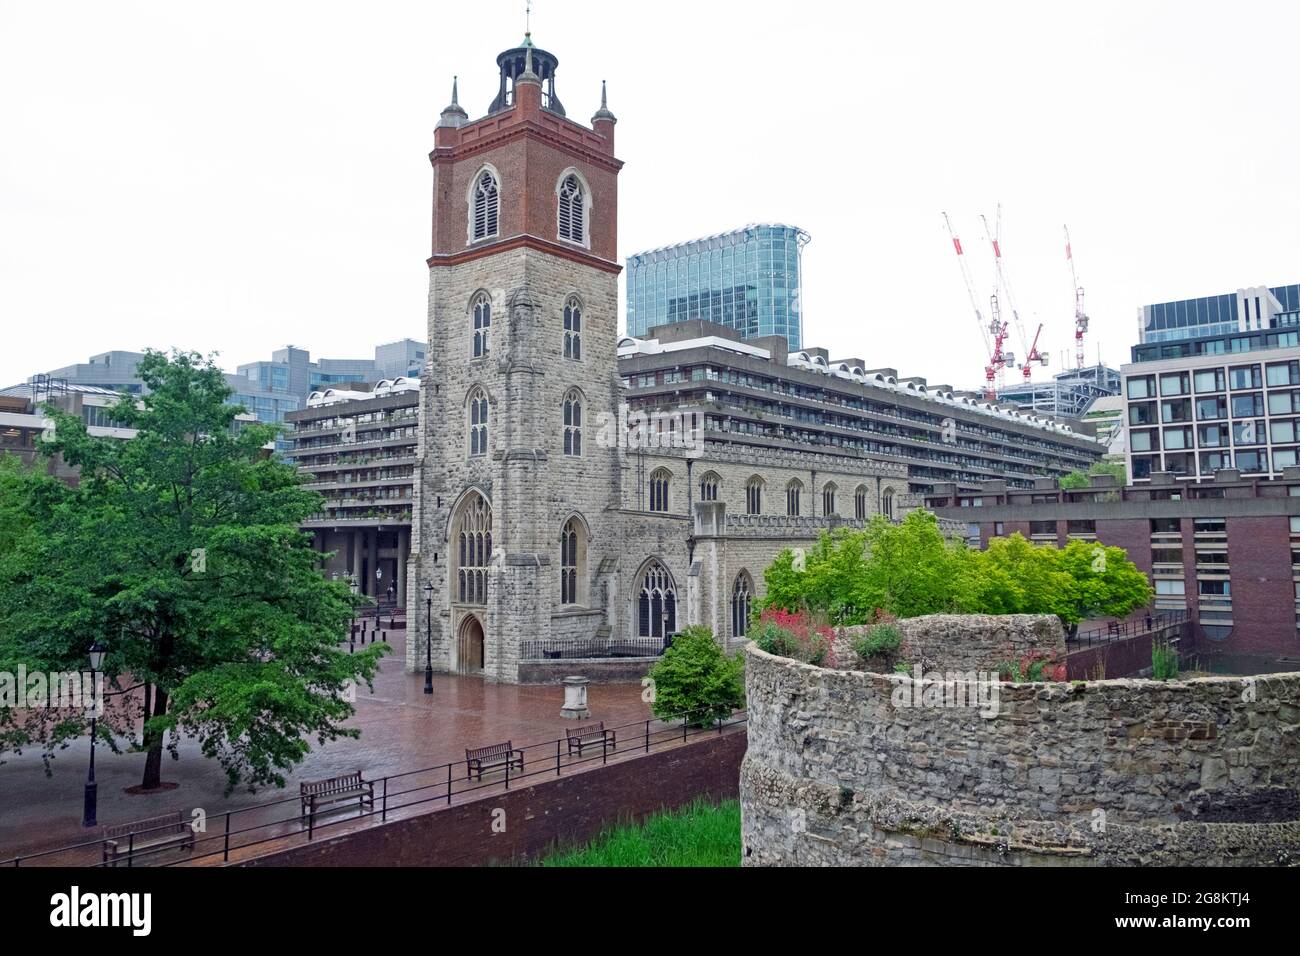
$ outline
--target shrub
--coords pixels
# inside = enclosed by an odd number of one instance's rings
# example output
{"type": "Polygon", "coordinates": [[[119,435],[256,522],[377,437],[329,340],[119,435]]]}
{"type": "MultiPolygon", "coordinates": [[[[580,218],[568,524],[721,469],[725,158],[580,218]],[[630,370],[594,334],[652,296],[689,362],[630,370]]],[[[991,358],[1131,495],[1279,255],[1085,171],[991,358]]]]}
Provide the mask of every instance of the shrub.
{"type": "Polygon", "coordinates": [[[1179,664],[1177,650],[1168,643],[1152,643],[1152,664],[1153,678],[1159,680],[1166,680],[1177,679],[1179,675],[1179,664]]]}
{"type": "Polygon", "coordinates": [[[761,613],[754,638],[758,647],[765,652],[816,665],[834,666],[833,639],[834,633],[830,627],[822,623],[814,622],[807,611],[790,612],[775,608],[768,608],[761,613]]]}
{"type": "Polygon", "coordinates": [[[1054,681],[1061,682],[1066,681],[1067,669],[1065,664],[1056,662],[1049,657],[1033,652],[1018,660],[1005,661],[999,664],[997,669],[1001,680],[1017,683],[1054,681]]]}
{"type": "Polygon", "coordinates": [[[727,655],[714,639],[711,630],[693,625],[682,630],[650,672],[654,690],[652,709],[657,718],[670,719],[691,713],[690,724],[704,727],[744,706],[743,660],[739,654],[727,655]]]}
{"type": "Polygon", "coordinates": [[[855,639],[853,646],[855,652],[864,660],[881,657],[891,660],[900,647],[902,639],[900,630],[892,624],[877,624],[855,639]]]}

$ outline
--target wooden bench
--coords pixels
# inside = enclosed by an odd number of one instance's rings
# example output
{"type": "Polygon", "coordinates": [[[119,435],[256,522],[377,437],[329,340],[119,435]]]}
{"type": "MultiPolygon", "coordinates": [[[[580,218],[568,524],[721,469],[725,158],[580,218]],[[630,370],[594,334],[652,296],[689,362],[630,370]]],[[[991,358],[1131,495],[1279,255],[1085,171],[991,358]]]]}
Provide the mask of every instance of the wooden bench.
{"type": "Polygon", "coordinates": [[[104,827],[102,848],[103,862],[115,867],[121,858],[126,857],[129,863],[134,863],[134,856],[148,854],[147,859],[152,860],[156,852],[169,848],[183,848],[192,852],[195,842],[194,831],[181,810],[170,813],[125,824],[104,827]]]}
{"type": "Polygon", "coordinates": [[[300,796],[302,808],[302,814],[308,818],[309,825],[313,824],[318,809],[334,804],[356,800],[360,809],[368,808],[373,811],[374,803],[374,782],[364,780],[360,771],[317,781],[305,781],[300,784],[300,796]]]}
{"type": "Polygon", "coordinates": [[[585,747],[593,747],[615,749],[616,743],[616,736],[613,730],[605,730],[603,721],[597,723],[566,729],[566,738],[570,757],[576,751],[580,758],[585,747]]]}
{"type": "Polygon", "coordinates": [[[466,749],[467,779],[474,775],[481,782],[484,772],[502,768],[516,769],[522,772],[524,768],[524,755],[522,750],[514,749],[511,741],[483,747],[466,749]]]}

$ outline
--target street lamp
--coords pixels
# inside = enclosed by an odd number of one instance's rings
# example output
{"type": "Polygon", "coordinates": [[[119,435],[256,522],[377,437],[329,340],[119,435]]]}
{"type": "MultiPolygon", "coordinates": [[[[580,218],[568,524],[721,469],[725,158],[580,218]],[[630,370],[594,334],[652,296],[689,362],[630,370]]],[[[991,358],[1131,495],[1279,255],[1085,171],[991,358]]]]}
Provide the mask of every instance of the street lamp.
{"type": "Polygon", "coordinates": [[[424,693],[431,696],[433,692],[433,672],[431,658],[431,616],[433,585],[427,581],[424,587],[426,603],[426,664],[424,693]]]}
{"type": "MultiPolygon", "coordinates": [[[[97,731],[97,723],[94,710],[92,708],[90,729],[91,739],[91,746],[87,782],[85,786],[83,817],[83,826],[88,828],[97,826],[97,784],[95,778],[95,750],[97,731]]],[[[101,668],[107,647],[97,640],[88,650],[91,673],[91,685],[93,689],[95,675],[101,668]]]]}
{"type": "Polygon", "coordinates": [[[354,598],[352,603],[350,631],[349,637],[350,649],[350,653],[353,653],[355,649],[356,627],[356,603],[355,598],[359,592],[359,582],[351,573],[344,576],[349,584],[350,591],[354,598]]]}

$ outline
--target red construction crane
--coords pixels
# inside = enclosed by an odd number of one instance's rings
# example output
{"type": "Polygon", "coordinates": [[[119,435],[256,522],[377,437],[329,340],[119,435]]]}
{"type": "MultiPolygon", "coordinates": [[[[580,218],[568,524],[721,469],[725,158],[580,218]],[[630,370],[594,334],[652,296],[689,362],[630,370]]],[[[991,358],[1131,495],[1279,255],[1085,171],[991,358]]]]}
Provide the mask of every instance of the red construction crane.
{"type": "Polygon", "coordinates": [[[996,296],[993,297],[994,314],[987,326],[978,304],[969,270],[966,263],[961,242],[952,227],[948,214],[944,211],[943,216],[957,256],[960,270],[989,358],[984,370],[985,380],[985,396],[991,400],[996,398],[996,379],[1008,363],[1002,349],[1006,336],[1006,327],[997,313],[996,296]],[[991,343],[990,334],[994,337],[991,343]]]}
{"type": "MultiPolygon", "coordinates": [[[[1032,366],[1036,363],[1044,366],[1048,364],[1048,356],[1038,350],[1037,345],[1042,329],[1040,324],[1032,344],[1026,335],[1024,326],[1021,320],[1002,255],[1001,244],[1002,206],[998,204],[996,231],[991,231],[986,217],[981,215],[988,240],[993,252],[998,286],[1010,307],[1021,345],[1025,350],[1023,362],[1019,365],[1024,381],[1029,383],[1032,373],[1032,366]]],[[[1014,364],[1014,356],[1007,354],[1007,365],[1014,364]]]]}
{"type": "Polygon", "coordinates": [[[1088,319],[1084,307],[1084,290],[1078,281],[1073,258],[1068,226],[1064,226],[1066,257],[1070,267],[1075,299],[1075,337],[1076,367],[1081,370],[1085,364],[1084,335],[1088,327],[1088,319]]]}

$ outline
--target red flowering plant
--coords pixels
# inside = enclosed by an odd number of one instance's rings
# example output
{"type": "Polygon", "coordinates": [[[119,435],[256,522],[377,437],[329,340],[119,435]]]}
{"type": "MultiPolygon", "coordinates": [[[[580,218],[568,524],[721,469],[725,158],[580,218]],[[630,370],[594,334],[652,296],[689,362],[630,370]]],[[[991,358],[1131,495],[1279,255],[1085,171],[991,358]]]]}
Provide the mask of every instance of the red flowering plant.
{"type": "Polygon", "coordinates": [[[834,630],[823,621],[815,619],[807,610],[789,611],[778,608],[768,608],[761,613],[753,638],[760,649],[778,656],[788,657],[806,663],[822,666],[835,667],[834,630]]]}
{"type": "Polygon", "coordinates": [[[1036,652],[1032,652],[1016,660],[1006,661],[998,665],[999,676],[1003,681],[1016,683],[1053,681],[1061,682],[1066,680],[1067,668],[1065,664],[1058,662],[1051,656],[1036,652]]]}

